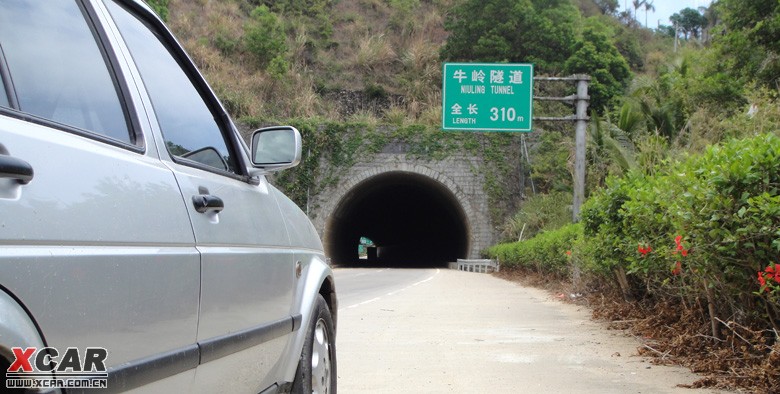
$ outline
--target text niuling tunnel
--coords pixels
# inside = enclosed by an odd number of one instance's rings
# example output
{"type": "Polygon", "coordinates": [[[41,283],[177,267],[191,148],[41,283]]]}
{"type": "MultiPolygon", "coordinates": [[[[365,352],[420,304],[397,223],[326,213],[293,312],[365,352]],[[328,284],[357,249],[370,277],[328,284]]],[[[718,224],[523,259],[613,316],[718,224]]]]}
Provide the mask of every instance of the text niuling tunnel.
{"type": "Polygon", "coordinates": [[[397,267],[432,267],[455,261],[459,258],[466,258],[469,252],[469,226],[465,212],[454,194],[438,181],[419,174],[404,172],[387,172],[362,181],[346,194],[327,221],[324,241],[326,252],[335,264],[344,265],[360,263],[397,267]],[[373,240],[373,247],[369,247],[367,256],[360,257],[358,249],[361,238],[373,240]]]}

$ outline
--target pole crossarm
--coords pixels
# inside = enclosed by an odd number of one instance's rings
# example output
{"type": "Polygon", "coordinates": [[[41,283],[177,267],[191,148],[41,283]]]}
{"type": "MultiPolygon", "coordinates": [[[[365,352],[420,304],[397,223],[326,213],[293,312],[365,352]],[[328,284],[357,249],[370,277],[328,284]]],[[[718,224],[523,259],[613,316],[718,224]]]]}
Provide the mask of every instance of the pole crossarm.
{"type": "Polygon", "coordinates": [[[575,75],[564,77],[547,77],[535,76],[533,81],[582,81],[580,80],[590,81],[591,79],[590,75],[580,74],[575,74],[575,75]]]}
{"type": "Polygon", "coordinates": [[[561,117],[534,117],[533,120],[536,121],[573,121],[586,120],[584,121],[590,120],[590,116],[586,116],[583,118],[581,118],[576,115],[569,115],[571,116],[561,117]]]}
{"type": "Polygon", "coordinates": [[[576,94],[575,94],[564,97],[546,97],[534,96],[533,98],[534,100],[543,101],[556,101],[565,102],[571,104],[573,104],[578,98],[576,94]]]}
{"type": "Polygon", "coordinates": [[[534,77],[534,81],[563,81],[576,83],[576,94],[563,97],[542,97],[534,96],[532,100],[541,101],[557,101],[575,105],[575,114],[563,117],[533,117],[533,121],[572,121],[576,122],[575,133],[575,158],[573,179],[574,187],[572,210],[573,221],[577,222],[579,219],[581,206],[584,200],[585,192],[585,188],[586,162],[585,158],[586,152],[586,136],[587,122],[591,119],[588,115],[588,108],[590,97],[588,94],[588,85],[592,78],[587,75],[578,74],[566,77],[534,77]]]}

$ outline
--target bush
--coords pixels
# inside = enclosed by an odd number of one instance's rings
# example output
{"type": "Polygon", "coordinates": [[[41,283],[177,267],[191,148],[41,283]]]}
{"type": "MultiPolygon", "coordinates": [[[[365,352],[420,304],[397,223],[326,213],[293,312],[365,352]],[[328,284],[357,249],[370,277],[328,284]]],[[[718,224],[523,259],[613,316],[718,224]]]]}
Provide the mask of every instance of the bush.
{"type": "Polygon", "coordinates": [[[488,249],[486,253],[488,257],[498,260],[505,268],[520,268],[529,269],[558,278],[566,278],[570,276],[572,267],[571,258],[573,246],[582,233],[582,226],[578,224],[570,224],[557,229],[543,232],[528,240],[511,243],[499,244],[488,249]]]}
{"type": "Polygon", "coordinates": [[[690,157],[678,163],[669,163],[652,176],[635,172],[620,180],[611,180],[607,188],[595,195],[584,205],[582,217],[586,247],[583,253],[584,267],[597,274],[625,273],[625,278],[616,278],[625,294],[631,297],[681,300],[689,304],[704,301],[709,305],[710,318],[715,322],[719,316],[747,321],[762,321],[769,326],[778,327],[778,305],[762,297],[756,274],[771,264],[780,262],[780,138],[771,134],[715,145],[701,155],[690,157]]]}
{"type": "Polygon", "coordinates": [[[571,222],[572,218],[571,203],[572,205],[572,194],[569,192],[553,192],[548,194],[540,194],[534,195],[524,202],[520,210],[510,219],[506,223],[504,227],[503,237],[508,241],[527,239],[532,237],[544,230],[551,230],[559,228],[571,222]]]}
{"type": "Polygon", "coordinates": [[[281,20],[272,12],[264,4],[255,8],[251,14],[251,19],[244,28],[245,32],[245,45],[247,50],[256,60],[261,67],[265,67],[273,60],[287,53],[286,37],[281,20]]]}

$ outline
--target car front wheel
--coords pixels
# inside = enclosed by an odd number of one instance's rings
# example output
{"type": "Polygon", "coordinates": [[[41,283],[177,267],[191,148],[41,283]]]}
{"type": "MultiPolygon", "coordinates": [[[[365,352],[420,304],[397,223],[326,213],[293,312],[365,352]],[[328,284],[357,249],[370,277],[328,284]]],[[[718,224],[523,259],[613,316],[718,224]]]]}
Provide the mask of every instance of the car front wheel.
{"type": "Polygon", "coordinates": [[[318,295],[315,305],[314,313],[307,331],[303,349],[296,374],[292,392],[296,394],[336,394],[336,361],[334,327],[329,307],[322,296],[318,295]]]}

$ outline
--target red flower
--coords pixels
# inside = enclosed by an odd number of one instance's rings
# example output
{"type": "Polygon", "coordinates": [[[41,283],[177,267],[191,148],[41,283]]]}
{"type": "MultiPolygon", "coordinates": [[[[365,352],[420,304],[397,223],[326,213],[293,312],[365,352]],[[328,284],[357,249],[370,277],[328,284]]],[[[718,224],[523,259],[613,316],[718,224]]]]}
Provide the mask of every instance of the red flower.
{"type": "MultiPolygon", "coordinates": [[[[770,265],[765,268],[765,271],[766,275],[763,275],[765,278],[770,280],[774,278],[775,282],[780,283],[780,264],[775,264],[774,266],[770,265]]],[[[762,282],[762,286],[764,285],[762,282]]]]}
{"type": "Polygon", "coordinates": [[[647,255],[648,253],[652,251],[651,247],[649,246],[646,248],[645,248],[640,245],[642,244],[638,245],[638,251],[643,257],[647,255]]]}
{"type": "Polygon", "coordinates": [[[672,254],[677,254],[678,250],[684,257],[688,255],[688,250],[683,247],[682,242],[682,236],[679,235],[675,237],[676,249],[676,251],[672,254]]]}
{"type": "Polygon", "coordinates": [[[672,274],[675,275],[679,275],[682,271],[681,262],[677,261],[675,265],[675,267],[672,271],[672,274]]]}
{"type": "Polygon", "coordinates": [[[766,280],[765,280],[763,272],[758,271],[758,280],[760,284],[762,287],[766,285],[766,280]]]}
{"type": "Polygon", "coordinates": [[[570,256],[572,255],[572,251],[571,250],[567,250],[566,253],[569,257],[570,256]]]}

